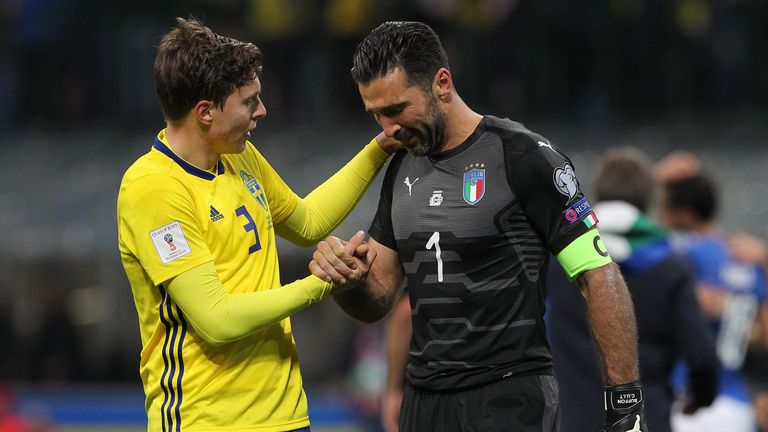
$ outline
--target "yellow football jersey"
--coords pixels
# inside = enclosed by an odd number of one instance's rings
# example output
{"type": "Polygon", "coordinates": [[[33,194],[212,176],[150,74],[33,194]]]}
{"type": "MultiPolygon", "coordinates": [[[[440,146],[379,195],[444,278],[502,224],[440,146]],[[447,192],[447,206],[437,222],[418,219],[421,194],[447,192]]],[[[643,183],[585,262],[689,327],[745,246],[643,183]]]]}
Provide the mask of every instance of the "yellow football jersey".
{"type": "Polygon", "coordinates": [[[167,144],[162,130],[150,151],[135,162],[123,176],[117,203],[119,248],[138,312],[142,344],[140,371],[146,396],[149,431],[285,431],[309,426],[307,403],[299,370],[297,353],[288,318],[236,341],[217,346],[206,343],[194,330],[166,291],[164,282],[198,265],[212,261],[225,288],[233,294],[281,287],[273,226],[291,214],[298,198],[250,142],[242,154],[224,155],[212,172],[197,168],[178,157],[167,144]]]}

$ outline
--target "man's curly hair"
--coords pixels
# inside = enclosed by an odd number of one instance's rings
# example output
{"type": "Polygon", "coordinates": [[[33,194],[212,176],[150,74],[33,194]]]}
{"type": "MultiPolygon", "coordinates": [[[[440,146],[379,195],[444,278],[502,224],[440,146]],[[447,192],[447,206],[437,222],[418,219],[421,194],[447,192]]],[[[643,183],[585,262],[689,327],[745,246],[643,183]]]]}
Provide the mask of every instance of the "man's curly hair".
{"type": "Polygon", "coordinates": [[[165,119],[171,121],[182,119],[200,100],[211,100],[216,107],[221,107],[229,94],[258,77],[261,73],[262,65],[262,54],[260,49],[255,45],[218,35],[197,20],[177,18],[177,26],[163,36],[158,47],[153,70],[156,91],[165,119]]]}

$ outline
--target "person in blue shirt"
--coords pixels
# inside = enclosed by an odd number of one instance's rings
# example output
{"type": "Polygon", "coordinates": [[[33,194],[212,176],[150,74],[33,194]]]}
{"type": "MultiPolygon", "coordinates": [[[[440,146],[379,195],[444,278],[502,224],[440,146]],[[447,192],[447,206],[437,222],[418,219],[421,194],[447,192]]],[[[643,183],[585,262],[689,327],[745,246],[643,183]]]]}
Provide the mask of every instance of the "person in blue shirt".
{"type": "MultiPolygon", "coordinates": [[[[690,366],[689,375],[692,384],[687,392],[686,413],[711,404],[716,395],[718,363],[713,340],[694,294],[694,277],[685,259],[673,254],[665,231],[647,215],[655,203],[656,183],[649,158],[632,147],[611,150],[605,154],[595,180],[595,212],[601,220],[601,235],[608,250],[618,264],[632,296],[638,330],[640,374],[643,378],[648,426],[652,432],[671,432],[670,413],[675,399],[670,379],[676,360],[682,356],[690,366]]],[[[550,266],[547,283],[547,331],[561,393],[561,432],[598,431],[603,421],[604,401],[596,394],[582,391],[602,383],[595,346],[592,342],[586,308],[579,292],[558,266],[550,266]]]]}
{"type": "MultiPolygon", "coordinates": [[[[670,240],[673,250],[688,257],[697,279],[696,294],[703,312],[707,318],[716,341],[717,354],[721,365],[719,373],[719,393],[712,406],[700,410],[693,415],[673,414],[672,423],[674,432],[723,432],[753,432],[755,428],[755,414],[747,382],[741,371],[750,338],[757,323],[766,323],[765,317],[768,312],[765,272],[762,266],[738,261],[729,251],[726,238],[716,219],[718,203],[717,191],[712,179],[700,172],[692,175],[667,181],[664,185],[661,212],[661,218],[668,227],[675,230],[670,240]]],[[[683,380],[677,379],[678,385],[684,385],[683,380]]]]}

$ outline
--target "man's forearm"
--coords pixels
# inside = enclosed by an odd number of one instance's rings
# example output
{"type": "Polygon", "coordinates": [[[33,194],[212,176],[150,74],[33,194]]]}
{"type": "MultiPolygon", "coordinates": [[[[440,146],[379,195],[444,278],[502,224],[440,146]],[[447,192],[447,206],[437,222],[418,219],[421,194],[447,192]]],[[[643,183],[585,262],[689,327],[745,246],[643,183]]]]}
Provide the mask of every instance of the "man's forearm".
{"type": "Polygon", "coordinates": [[[607,385],[613,385],[634,382],[639,380],[637,345],[637,331],[634,311],[632,301],[625,283],[615,264],[611,263],[596,269],[587,271],[579,277],[578,282],[587,302],[590,324],[597,347],[602,359],[602,365],[607,385]]]}
{"type": "Polygon", "coordinates": [[[387,322],[385,329],[385,343],[387,363],[387,378],[385,384],[385,389],[391,391],[402,391],[403,383],[408,361],[408,354],[412,332],[411,311],[408,295],[404,294],[400,298],[397,303],[387,322]]]}
{"type": "MultiPolygon", "coordinates": [[[[346,313],[358,320],[370,323],[383,318],[391,309],[403,291],[405,279],[402,267],[397,252],[379,243],[373,237],[369,243],[369,247],[376,253],[376,257],[372,262],[366,281],[358,287],[332,293],[334,299],[346,313]]],[[[310,265],[310,269],[321,278],[328,277],[322,272],[316,273],[319,262],[324,260],[325,252],[321,253],[323,241],[315,254],[315,259],[310,265]]],[[[343,261],[331,260],[338,264],[343,261]]]]}
{"type": "Polygon", "coordinates": [[[333,297],[336,302],[347,314],[356,319],[367,323],[371,323],[380,320],[392,309],[396,296],[388,295],[383,289],[376,289],[375,285],[371,284],[366,284],[346,291],[333,293],[333,297]]]}

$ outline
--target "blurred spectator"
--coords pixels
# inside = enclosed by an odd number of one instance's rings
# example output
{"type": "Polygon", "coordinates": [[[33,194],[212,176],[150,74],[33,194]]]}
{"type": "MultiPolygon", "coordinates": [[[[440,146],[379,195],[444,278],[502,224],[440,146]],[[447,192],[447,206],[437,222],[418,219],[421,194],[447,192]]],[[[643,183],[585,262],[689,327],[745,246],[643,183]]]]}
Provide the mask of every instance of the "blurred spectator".
{"type": "Polygon", "coordinates": [[[25,418],[16,412],[15,400],[15,396],[11,388],[4,385],[0,385],[0,432],[30,432],[29,426],[25,418]]]}
{"type": "Polygon", "coordinates": [[[701,165],[699,159],[693,154],[686,151],[677,150],[672,152],[657,163],[654,169],[656,178],[661,182],[664,183],[679,179],[693,176],[699,173],[701,169],[701,165]]]}
{"type": "MultiPolygon", "coordinates": [[[[655,182],[649,160],[636,149],[610,150],[605,156],[596,180],[596,197],[599,202],[593,207],[600,220],[600,233],[611,256],[618,263],[632,295],[638,327],[640,372],[644,385],[648,426],[653,432],[667,432],[671,430],[670,413],[674,400],[670,379],[677,358],[683,356],[690,365],[691,387],[686,409],[692,411],[711,403],[717,392],[717,361],[714,344],[694,295],[694,278],[686,262],[673,254],[666,233],[647,216],[654,198],[655,182]]],[[[561,392],[562,432],[579,432],[599,430],[604,421],[603,397],[599,392],[585,392],[603,385],[596,350],[590,334],[586,308],[577,286],[569,281],[558,265],[551,265],[547,286],[547,330],[561,392]]]]}
{"type": "Polygon", "coordinates": [[[764,241],[751,235],[744,233],[738,233],[728,237],[727,241],[728,249],[732,256],[737,260],[758,265],[768,266],[768,247],[764,241]]]}
{"type": "MultiPolygon", "coordinates": [[[[750,382],[750,387],[754,390],[753,401],[756,417],[756,421],[761,432],[768,432],[768,333],[765,329],[768,329],[768,314],[764,313],[758,315],[759,320],[754,329],[751,342],[745,359],[744,374],[750,382]]],[[[740,233],[728,237],[728,247],[731,254],[738,260],[768,267],[768,245],[761,239],[744,233],[740,233]]]]}
{"type": "Polygon", "coordinates": [[[719,389],[719,394],[712,406],[689,416],[678,413],[673,414],[673,429],[677,432],[719,432],[727,430],[731,432],[753,432],[755,427],[755,416],[747,383],[742,373],[742,367],[753,325],[757,317],[767,313],[765,273],[762,267],[737,261],[728,251],[725,238],[717,222],[718,198],[716,189],[712,179],[700,173],[687,177],[667,181],[664,186],[664,195],[661,215],[667,227],[676,230],[672,244],[676,251],[687,256],[693,266],[697,281],[697,297],[715,335],[718,357],[721,363],[719,389]]]}

